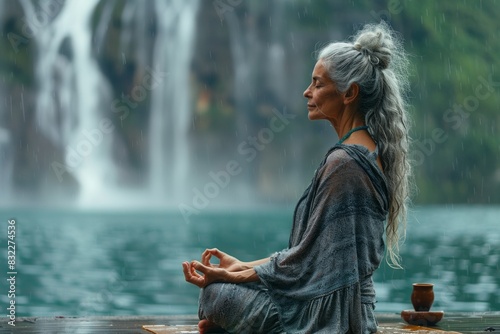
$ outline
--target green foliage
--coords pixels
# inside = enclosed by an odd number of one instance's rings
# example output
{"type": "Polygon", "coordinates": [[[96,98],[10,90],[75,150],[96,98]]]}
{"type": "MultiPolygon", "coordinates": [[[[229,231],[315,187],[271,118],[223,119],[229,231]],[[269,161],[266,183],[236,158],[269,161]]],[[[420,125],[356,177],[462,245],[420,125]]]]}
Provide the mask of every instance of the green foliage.
{"type": "Polygon", "coordinates": [[[36,47],[32,32],[27,27],[26,23],[18,17],[9,15],[2,20],[2,34],[0,37],[0,75],[2,79],[6,84],[11,85],[21,84],[26,86],[30,86],[34,83],[33,78],[33,64],[36,47]]]}
{"type": "Polygon", "coordinates": [[[421,157],[415,167],[415,180],[419,190],[414,202],[427,203],[498,203],[500,199],[500,119],[498,115],[500,82],[498,71],[500,65],[498,35],[498,18],[500,14],[500,1],[445,1],[423,0],[351,1],[345,3],[325,0],[319,1],[302,0],[291,2],[293,10],[301,9],[295,22],[303,29],[318,31],[333,21],[341,21],[343,17],[352,15],[353,7],[360,23],[373,22],[383,18],[392,25],[394,29],[402,34],[412,64],[411,93],[410,101],[413,113],[412,136],[416,143],[413,148],[415,157],[421,157]],[[439,142],[433,141],[432,132],[442,130],[446,139],[439,142]],[[485,91],[485,84],[488,80],[492,83],[485,91]],[[364,10],[364,21],[359,17],[364,10]]]}
{"type": "Polygon", "coordinates": [[[429,139],[428,135],[434,128],[443,128],[448,138],[444,143],[436,144],[435,151],[427,156],[423,164],[416,168],[416,178],[420,193],[416,201],[427,203],[438,202],[477,202],[490,203],[499,201],[500,184],[497,176],[500,164],[500,148],[498,142],[499,120],[497,114],[499,103],[497,95],[499,87],[492,87],[486,98],[478,94],[478,86],[482,85],[481,94],[485,92],[484,81],[500,82],[500,76],[494,74],[499,67],[500,59],[494,55],[500,50],[496,37],[498,30],[497,18],[500,13],[500,7],[498,1],[405,1],[404,17],[408,27],[418,27],[418,34],[410,34],[412,47],[408,50],[415,56],[413,60],[418,77],[413,79],[414,92],[419,92],[422,98],[412,100],[415,110],[415,124],[412,135],[420,140],[429,139]],[[454,106],[459,106],[464,111],[459,119],[459,113],[450,114],[455,117],[452,121],[448,112],[454,106]]]}

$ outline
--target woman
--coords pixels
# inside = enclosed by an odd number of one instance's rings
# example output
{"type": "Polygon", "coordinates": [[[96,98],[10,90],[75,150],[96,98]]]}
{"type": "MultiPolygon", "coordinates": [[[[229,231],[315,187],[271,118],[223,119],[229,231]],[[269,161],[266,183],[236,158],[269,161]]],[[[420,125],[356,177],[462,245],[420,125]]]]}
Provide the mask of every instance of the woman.
{"type": "Polygon", "coordinates": [[[196,261],[182,263],[186,281],[201,287],[199,317],[201,334],[222,329],[233,333],[376,333],[377,325],[374,313],[375,294],[371,276],[378,267],[384,254],[383,234],[385,230],[389,259],[393,265],[399,266],[398,241],[404,226],[410,169],[408,158],[408,129],[404,96],[407,85],[405,69],[407,63],[400,43],[385,22],[377,25],[368,25],[356,35],[352,43],[331,43],[321,50],[312,74],[312,82],[304,93],[310,120],[323,119],[329,121],[341,139],[326,155],[316,172],[311,183],[297,204],[288,248],[265,259],[244,263],[216,249],[207,249],[202,255],[201,263],[196,261]],[[212,255],[221,260],[219,266],[209,263],[212,255]]]}

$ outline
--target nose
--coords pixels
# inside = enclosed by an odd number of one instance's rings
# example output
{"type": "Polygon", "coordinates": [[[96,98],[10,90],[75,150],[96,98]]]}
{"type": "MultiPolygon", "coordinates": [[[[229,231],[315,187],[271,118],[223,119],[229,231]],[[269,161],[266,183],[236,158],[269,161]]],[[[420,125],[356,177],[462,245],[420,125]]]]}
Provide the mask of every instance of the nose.
{"type": "Polygon", "coordinates": [[[306,98],[310,98],[311,96],[311,91],[310,89],[311,85],[309,85],[303,93],[303,96],[306,98]]]}

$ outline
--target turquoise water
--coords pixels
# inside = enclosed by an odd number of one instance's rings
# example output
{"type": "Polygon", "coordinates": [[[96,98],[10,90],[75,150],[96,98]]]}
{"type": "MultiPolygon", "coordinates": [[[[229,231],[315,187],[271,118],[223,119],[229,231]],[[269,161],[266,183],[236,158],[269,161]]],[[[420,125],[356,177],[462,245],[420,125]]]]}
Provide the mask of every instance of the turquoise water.
{"type": "MultiPolygon", "coordinates": [[[[194,216],[188,225],[177,212],[106,212],[34,210],[30,211],[0,210],[0,244],[5,250],[0,261],[0,278],[7,273],[7,227],[9,218],[16,219],[16,294],[17,316],[142,315],[195,314],[199,289],[184,282],[181,266],[182,261],[198,258],[205,248],[215,246],[245,261],[268,256],[272,252],[286,247],[291,223],[291,209],[261,212],[226,212],[210,213],[194,216]]],[[[375,285],[377,292],[377,311],[400,311],[411,307],[409,300],[412,282],[431,282],[435,284],[435,302],[433,308],[451,311],[475,311],[500,310],[500,207],[417,207],[411,214],[406,241],[402,248],[404,270],[393,270],[384,263],[375,274],[375,285]]],[[[4,310],[9,301],[7,280],[0,279],[0,303],[4,310]]]]}

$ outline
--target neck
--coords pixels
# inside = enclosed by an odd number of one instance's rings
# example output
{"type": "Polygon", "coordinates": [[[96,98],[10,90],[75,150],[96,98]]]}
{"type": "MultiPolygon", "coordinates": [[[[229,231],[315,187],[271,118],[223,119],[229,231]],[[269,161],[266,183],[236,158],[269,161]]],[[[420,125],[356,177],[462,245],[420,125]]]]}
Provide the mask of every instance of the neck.
{"type": "Polygon", "coordinates": [[[351,130],[357,127],[364,126],[365,124],[364,120],[363,120],[358,117],[354,118],[355,117],[350,117],[343,120],[342,119],[338,122],[332,122],[332,124],[338,136],[338,138],[342,138],[344,136],[351,130]]]}

